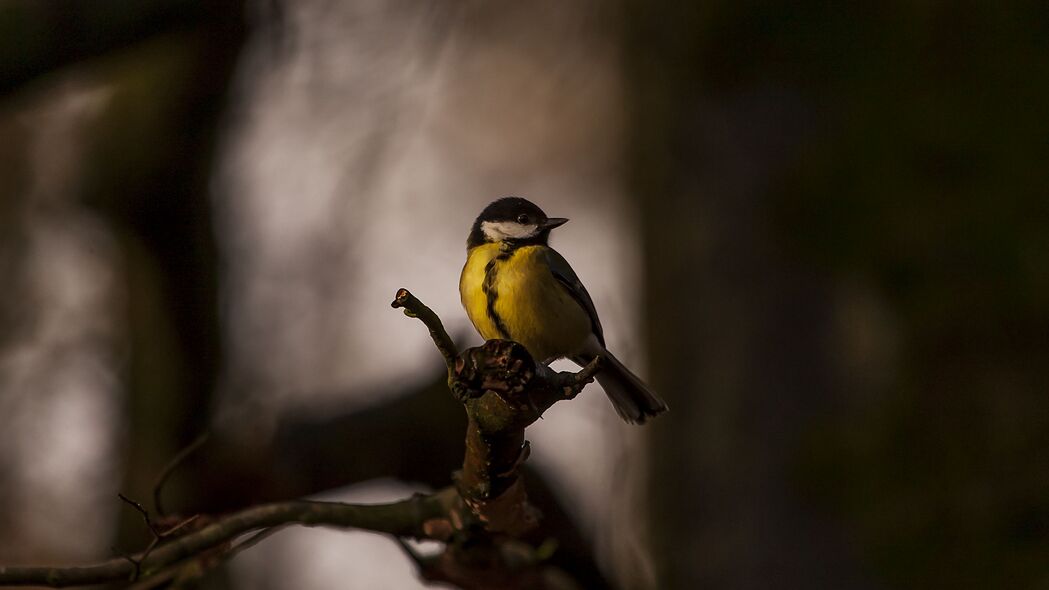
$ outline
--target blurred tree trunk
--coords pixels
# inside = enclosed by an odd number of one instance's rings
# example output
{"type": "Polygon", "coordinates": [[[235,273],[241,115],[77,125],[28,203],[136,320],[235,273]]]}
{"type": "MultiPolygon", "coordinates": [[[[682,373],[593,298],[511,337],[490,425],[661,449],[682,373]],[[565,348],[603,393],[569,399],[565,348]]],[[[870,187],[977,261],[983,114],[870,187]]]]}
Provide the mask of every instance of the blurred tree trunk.
{"type": "MultiPolygon", "coordinates": [[[[206,428],[220,360],[218,312],[218,262],[212,222],[209,186],[218,129],[237,55],[244,37],[240,3],[231,1],[211,5],[209,17],[188,30],[161,35],[95,60],[90,66],[113,84],[113,99],[91,135],[85,200],[107,219],[122,251],[127,287],[126,312],[129,326],[130,356],[126,369],[127,411],[123,493],[151,507],[152,481],[171,458],[206,428]]],[[[125,509],[116,546],[129,550],[141,546],[148,537],[137,513],[125,509]]],[[[183,486],[166,490],[168,508],[193,500],[194,492],[204,487],[182,479],[183,486]]]]}
{"type": "Polygon", "coordinates": [[[801,145],[814,110],[787,85],[757,83],[718,76],[719,60],[742,40],[721,37],[711,14],[721,7],[708,4],[667,4],[656,8],[641,2],[628,4],[626,39],[631,189],[639,201],[643,237],[650,372],[655,389],[667,397],[671,412],[651,425],[653,546],[660,588],[745,588],[842,587],[857,587],[856,565],[841,548],[839,531],[815,514],[791,484],[792,461],[807,419],[828,407],[828,371],[821,346],[829,325],[829,286],[779,252],[775,241],[773,183],[801,145]]]}
{"type": "Polygon", "coordinates": [[[664,587],[710,587],[856,587],[864,583],[846,541],[852,541],[876,575],[902,587],[1025,587],[1045,581],[1047,470],[1034,468],[1046,456],[1045,397],[1049,281],[1045,269],[1046,110],[1037,108],[1048,94],[1044,3],[1019,6],[991,3],[862,6],[819,3],[628,4],[626,39],[634,193],[643,200],[650,341],[655,385],[667,395],[673,412],[653,429],[655,534],[664,587]]]}

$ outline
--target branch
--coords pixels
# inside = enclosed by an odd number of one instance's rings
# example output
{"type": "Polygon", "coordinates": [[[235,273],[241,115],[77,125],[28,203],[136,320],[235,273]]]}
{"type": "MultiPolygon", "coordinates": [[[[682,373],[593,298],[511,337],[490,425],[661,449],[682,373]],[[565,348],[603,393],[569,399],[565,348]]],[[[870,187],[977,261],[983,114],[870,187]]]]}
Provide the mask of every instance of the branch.
{"type": "Polygon", "coordinates": [[[138,580],[141,574],[142,563],[147,560],[156,547],[165,539],[174,537],[189,525],[197,521],[200,516],[199,514],[181,520],[173,524],[168,529],[162,529],[152,521],[148,511],[139,503],[121,493],[117,493],[120,499],[140,513],[145,524],[152,534],[152,539],[139,558],[128,555],[121,556],[134,566],[131,581],[138,580]]]}
{"type": "MultiPolygon", "coordinates": [[[[219,518],[203,528],[159,546],[143,559],[141,554],[131,557],[139,560],[143,576],[227,543],[248,532],[291,524],[353,528],[410,537],[427,537],[424,528],[428,520],[444,518],[454,501],[455,491],[449,488],[436,494],[416,497],[390,504],[366,505],[310,501],[291,501],[258,506],[219,518]]],[[[22,586],[31,585],[57,587],[75,586],[129,580],[135,574],[136,566],[126,558],[115,558],[103,562],[77,567],[0,567],[0,586],[22,586]]]]}
{"type": "Polygon", "coordinates": [[[397,291],[394,301],[390,304],[394,308],[403,308],[405,316],[419,318],[427,327],[432,338],[438,350],[442,355],[448,369],[450,380],[455,370],[456,359],[458,355],[456,345],[445,329],[439,317],[428,307],[406,289],[402,288],[397,291]]]}
{"type": "Polygon", "coordinates": [[[463,351],[456,364],[454,378],[458,387],[467,392],[464,401],[468,417],[466,448],[462,471],[458,473],[457,484],[463,500],[489,531],[519,535],[537,526],[538,513],[528,504],[519,471],[530,452],[530,446],[524,439],[524,431],[556,402],[574,398],[593,378],[601,363],[596,360],[577,373],[555,373],[542,364],[537,364],[521,344],[505,340],[490,340],[482,346],[463,351]]]}
{"type": "Polygon", "coordinates": [[[205,444],[209,438],[209,432],[204,432],[177,454],[162,470],[156,479],[153,486],[153,491],[154,507],[159,516],[165,516],[165,511],[163,508],[161,494],[166,481],[175,470],[190,456],[205,444]]]}

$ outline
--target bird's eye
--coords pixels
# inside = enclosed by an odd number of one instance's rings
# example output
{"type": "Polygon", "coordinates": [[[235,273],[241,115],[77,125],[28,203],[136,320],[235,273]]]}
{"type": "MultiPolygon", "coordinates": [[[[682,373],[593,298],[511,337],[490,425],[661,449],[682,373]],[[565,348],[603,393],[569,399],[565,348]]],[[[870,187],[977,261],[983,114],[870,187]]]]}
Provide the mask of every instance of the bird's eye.
{"type": "Polygon", "coordinates": [[[529,216],[526,214],[522,214],[517,217],[516,221],[522,225],[530,223],[529,222],[529,216]]]}

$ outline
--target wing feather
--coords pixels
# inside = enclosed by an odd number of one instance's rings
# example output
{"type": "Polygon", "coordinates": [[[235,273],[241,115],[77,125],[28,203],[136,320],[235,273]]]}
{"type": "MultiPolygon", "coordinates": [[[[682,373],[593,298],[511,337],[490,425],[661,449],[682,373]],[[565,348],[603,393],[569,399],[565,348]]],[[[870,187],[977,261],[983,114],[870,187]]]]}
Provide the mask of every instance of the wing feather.
{"type": "Polygon", "coordinates": [[[568,262],[557,252],[551,248],[545,248],[547,262],[554,276],[570,295],[574,299],[582,306],[589,316],[593,332],[597,337],[599,342],[604,346],[603,330],[595,307],[589,294],[568,262]]]}

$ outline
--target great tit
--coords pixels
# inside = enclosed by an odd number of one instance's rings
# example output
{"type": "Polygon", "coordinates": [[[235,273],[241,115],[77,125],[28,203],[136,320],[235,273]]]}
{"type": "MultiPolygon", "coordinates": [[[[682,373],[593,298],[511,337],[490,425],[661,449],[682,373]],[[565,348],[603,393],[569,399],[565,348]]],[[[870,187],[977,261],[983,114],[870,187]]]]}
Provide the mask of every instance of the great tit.
{"type": "Polygon", "coordinates": [[[535,204],[520,197],[504,197],[489,204],[475,220],[467,241],[467,259],[460,278],[460,296],[470,320],[483,338],[512,340],[522,344],[537,361],[545,364],[566,357],[582,367],[601,355],[603,364],[596,377],[618,413],[625,421],[638,424],[667,410],[667,405],[606,349],[601,325],[591,297],[567,261],[548,245],[550,231],[569,221],[564,218],[550,218],[535,204]]]}

